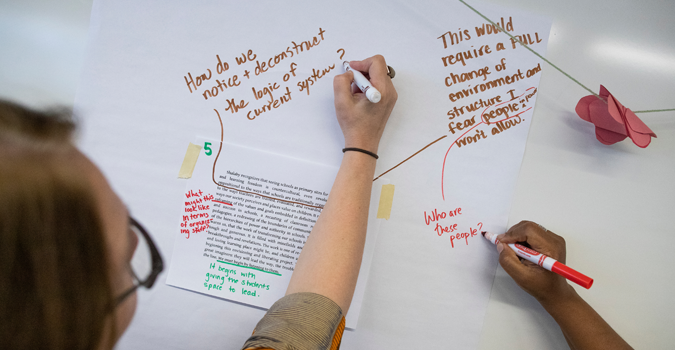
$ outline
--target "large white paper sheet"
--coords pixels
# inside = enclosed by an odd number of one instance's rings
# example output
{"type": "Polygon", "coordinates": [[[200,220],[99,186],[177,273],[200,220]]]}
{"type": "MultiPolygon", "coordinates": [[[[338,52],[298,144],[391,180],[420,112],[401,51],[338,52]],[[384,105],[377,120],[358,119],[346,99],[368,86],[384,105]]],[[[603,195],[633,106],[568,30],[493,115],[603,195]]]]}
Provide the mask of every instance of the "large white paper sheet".
{"type": "MultiPolygon", "coordinates": [[[[91,45],[76,106],[87,119],[82,148],[100,164],[133,211],[150,228],[169,262],[175,245],[177,208],[183,200],[186,181],[175,179],[187,145],[196,134],[219,140],[222,120],[223,141],[337,167],[345,144],[333,111],[332,79],[343,60],[382,54],[397,73],[394,83],[400,96],[381,142],[376,176],[383,174],[396,186],[390,220],[381,221],[381,234],[375,248],[357,330],[344,334],[344,348],[416,348],[450,343],[459,348],[476,347],[497,262],[494,248],[480,238],[479,230],[504,231],[533,112],[542,65],[540,60],[458,2],[434,1],[401,2],[343,1],[338,7],[310,1],[284,2],[269,1],[242,3],[165,1],[161,3],[99,0],[94,5],[91,45]]],[[[265,311],[159,284],[152,292],[141,292],[136,319],[121,342],[120,348],[207,348],[218,344],[236,348],[246,337],[265,311]]],[[[551,22],[518,11],[470,3],[544,55],[551,22]]],[[[373,188],[381,187],[382,179],[377,179],[373,188]]],[[[370,208],[376,212],[378,197],[370,208]]]]}

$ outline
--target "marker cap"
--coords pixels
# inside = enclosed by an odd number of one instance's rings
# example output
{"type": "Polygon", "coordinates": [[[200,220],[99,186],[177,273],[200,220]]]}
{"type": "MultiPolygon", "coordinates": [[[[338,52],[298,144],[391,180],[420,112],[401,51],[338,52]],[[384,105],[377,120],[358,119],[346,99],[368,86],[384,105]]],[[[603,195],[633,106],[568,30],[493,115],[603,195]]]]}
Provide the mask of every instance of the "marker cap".
{"type": "Polygon", "coordinates": [[[556,261],[551,268],[551,271],[556,273],[581,286],[587,289],[591,287],[593,283],[593,279],[563,264],[556,261]]]}
{"type": "Polygon", "coordinates": [[[368,89],[366,92],[366,97],[373,103],[378,103],[381,99],[381,94],[379,91],[372,89],[368,89]]]}

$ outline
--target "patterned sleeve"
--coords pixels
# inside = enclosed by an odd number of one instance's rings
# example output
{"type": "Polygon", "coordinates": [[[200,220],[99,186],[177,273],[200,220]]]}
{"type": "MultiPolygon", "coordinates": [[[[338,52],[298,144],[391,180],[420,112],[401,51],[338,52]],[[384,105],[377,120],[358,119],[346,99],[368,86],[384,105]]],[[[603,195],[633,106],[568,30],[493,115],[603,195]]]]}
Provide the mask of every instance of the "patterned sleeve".
{"type": "Polygon", "coordinates": [[[339,349],[345,325],[345,319],[341,309],[337,304],[327,297],[313,293],[295,293],[279,299],[268,311],[256,326],[252,336],[247,340],[242,349],[248,350],[257,349],[289,350],[296,349],[326,349],[335,350],[339,349]]]}

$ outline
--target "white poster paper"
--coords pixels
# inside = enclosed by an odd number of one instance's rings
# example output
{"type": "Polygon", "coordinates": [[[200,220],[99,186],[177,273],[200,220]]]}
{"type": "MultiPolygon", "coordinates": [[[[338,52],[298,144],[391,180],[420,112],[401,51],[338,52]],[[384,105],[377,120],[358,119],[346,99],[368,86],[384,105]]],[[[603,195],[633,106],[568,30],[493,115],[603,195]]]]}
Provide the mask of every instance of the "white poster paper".
{"type": "MultiPolygon", "coordinates": [[[[407,349],[451,343],[460,348],[476,347],[497,263],[495,249],[480,237],[480,230],[504,231],[534,109],[542,66],[540,60],[459,2],[428,1],[384,3],[372,1],[343,1],[336,7],[313,1],[224,3],[219,1],[153,3],[124,0],[101,0],[94,3],[91,44],[76,107],[87,119],[82,148],[98,162],[134,212],[150,229],[170,264],[179,229],[176,225],[177,207],[184,202],[186,181],[175,179],[188,143],[197,135],[220,140],[221,124],[225,142],[337,167],[345,144],[334,114],[332,78],[342,72],[341,62],[382,54],[397,73],[393,81],[399,96],[380,145],[376,178],[384,174],[396,187],[389,220],[378,219],[382,231],[374,250],[357,331],[344,334],[343,347],[407,349]]],[[[140,297],[139,309],[134,322],[120,344],[120,348],[208,348],[218,345],[233,348],[241,344],[265,311],[160,285],[140,297]],[[169,334],[166,338],[150,339],[153,331],[169,334]],[[167,317],[167,304],[175,316],[167,317]]],[[[471,2],[473,6],[544,55],[551,22],[521,12],[471,2]]],[[[376,213],[378,197],[373,196],[371,216],[376,213]]],[[[381,188],[382,178],[376,179],[374,189],[381,188]]]]}

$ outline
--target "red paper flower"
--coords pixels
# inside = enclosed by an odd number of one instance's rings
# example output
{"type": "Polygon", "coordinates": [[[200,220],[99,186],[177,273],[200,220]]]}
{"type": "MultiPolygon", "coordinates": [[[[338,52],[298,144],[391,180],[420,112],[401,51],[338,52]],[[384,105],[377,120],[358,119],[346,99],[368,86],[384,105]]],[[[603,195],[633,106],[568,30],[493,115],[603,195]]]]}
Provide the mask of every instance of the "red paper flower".
{"type": "Polygon", "coordinates": [[[596,125],[596,137],[603,144],[610,145],[623,140],[628,136],[638,147],[645,148],[651,143],[651,137],[657,137],[655,133],[648,127],[630,110],[617,101],[614,97],[605,87],[601,85],[599,95],[607,101],[600,100],[597,96],[591,95],[581,98],[576,107],[575,112],[583,119],[596,125]]]}

